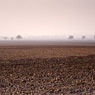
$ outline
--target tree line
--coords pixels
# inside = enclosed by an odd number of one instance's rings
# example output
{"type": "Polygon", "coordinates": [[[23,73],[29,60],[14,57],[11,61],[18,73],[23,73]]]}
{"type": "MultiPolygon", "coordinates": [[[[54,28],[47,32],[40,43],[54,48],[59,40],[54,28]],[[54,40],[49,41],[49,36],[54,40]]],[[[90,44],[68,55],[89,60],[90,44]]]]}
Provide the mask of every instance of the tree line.
{"type": "MultiPolygon", "coordinates": [[[[11,37],[11,40],[18,39],[16,40],[20,40],[24,38],[20,35],[18,35],[14,38],[15,37],[11,37]]],[[[74,36],[73,35],[69,35],[68,39],[74,39],[74,36]]],[[[86,36],[82,36],[81,39],[83,39],[83,40],[87,38],[86,36]]],[[[9,38],[7,37],[3,37],[5,40],[9,38]]],[[[95,34],[93,38],[95,39],[95,34]]]]}
{"type": "MultiPolygon", "coordinates": [[[[70,39],[74,39],[74,37],[75,36],[71,35],[67,38],[70,39]]],[[[81,39],[86,39],[86,36],[82,36],[81,39]]],[[[95,36],[94,34],[94,38],[95,40],[95,36]]]]}
{"type": "MultiPolygon", "coordinates": [[[[15,39],[20,40],[24,38],[20,35],[17,35],[14,39],[14,37],[12,37],[10,39],[13,40],[15,39]]],[[[8,38],[9,37],[1,37],[6,40],[8,39],[8,38]]]]}

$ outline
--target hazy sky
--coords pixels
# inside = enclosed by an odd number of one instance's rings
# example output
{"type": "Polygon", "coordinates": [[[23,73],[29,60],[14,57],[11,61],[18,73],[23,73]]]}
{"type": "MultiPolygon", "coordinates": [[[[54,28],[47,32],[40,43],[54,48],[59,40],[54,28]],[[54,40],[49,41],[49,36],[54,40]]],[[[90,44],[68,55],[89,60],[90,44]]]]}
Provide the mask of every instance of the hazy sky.
{"type": "Polygon", "coordinates": [[[24,36],[35,35],[73,35],[95,35],[95,0],[0,0],[0,36],[14,36],[20,34],[24,36]]]}

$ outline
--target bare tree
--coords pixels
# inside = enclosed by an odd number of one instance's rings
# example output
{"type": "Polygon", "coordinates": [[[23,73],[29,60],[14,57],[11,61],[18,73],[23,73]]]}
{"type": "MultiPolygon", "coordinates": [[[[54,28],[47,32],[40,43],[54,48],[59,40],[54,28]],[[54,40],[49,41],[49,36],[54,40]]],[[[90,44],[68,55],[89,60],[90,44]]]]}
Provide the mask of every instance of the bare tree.
{"type": "Polygon", "coordinates": [[[74,36],[71,35],[67,38],[70,39],[74,39],[74,36]]]}
{"type": "Polygon", "coordinates": [[[95,40],[95,36],[94,34],[94,38],[95,40]]]}
{"type": "Polygon", "coordinates": [[[19,40],[23,38],[22,37],[21,35],[17,35],[19,36],[15,36],[17,37],[15,38],[19,40]]]}
{"type": "Polygon", "coordinates": [[[86,39],[86,36],[82,36],[82,39],[86,39]]]}

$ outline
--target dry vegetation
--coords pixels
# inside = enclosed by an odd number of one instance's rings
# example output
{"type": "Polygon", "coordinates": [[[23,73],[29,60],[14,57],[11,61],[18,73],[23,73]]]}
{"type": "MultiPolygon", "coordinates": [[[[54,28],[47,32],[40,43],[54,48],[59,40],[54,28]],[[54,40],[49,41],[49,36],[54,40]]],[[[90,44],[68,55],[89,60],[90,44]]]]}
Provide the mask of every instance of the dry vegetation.
{"type": "Polygon", "coordinates": [[[95,47],[0,47],[0,95],[95,95],[95,47]]]}

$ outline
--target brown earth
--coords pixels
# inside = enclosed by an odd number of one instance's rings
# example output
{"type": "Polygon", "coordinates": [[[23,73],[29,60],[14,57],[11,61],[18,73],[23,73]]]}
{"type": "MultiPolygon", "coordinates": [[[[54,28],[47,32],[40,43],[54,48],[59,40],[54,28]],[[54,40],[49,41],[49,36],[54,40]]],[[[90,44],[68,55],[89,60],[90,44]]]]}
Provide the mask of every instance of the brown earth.
{"type": "Polygon", "coordinates": [[[95,95],[95,47],[74,47],[66,46],[42,46],[44,47],[38,46],[31,47],[29,46],[20,46],[16,47],[0,47],[0,95],[95,95]]]}
{"type": "Polygon", "coordinates": [[[29,59],[34,58],[44,58],[59,57],[57,58],[61,57],[76,56],[86,56],[91,54],[95,54],[95,49],[94,45],[93,47],[88,46],[90,47],[85,47],[85,46],[83,47],[79,46],[73,47],[75,46],[16,46],[18,47],[14,46],[1,46],[0,49],[0,55],[1,53],[0,59],[5,59],[3,60],[12,59],[22,59],[31,58],[29,59]]]}

